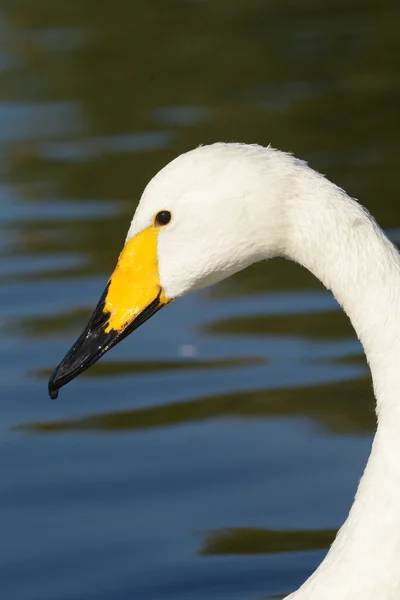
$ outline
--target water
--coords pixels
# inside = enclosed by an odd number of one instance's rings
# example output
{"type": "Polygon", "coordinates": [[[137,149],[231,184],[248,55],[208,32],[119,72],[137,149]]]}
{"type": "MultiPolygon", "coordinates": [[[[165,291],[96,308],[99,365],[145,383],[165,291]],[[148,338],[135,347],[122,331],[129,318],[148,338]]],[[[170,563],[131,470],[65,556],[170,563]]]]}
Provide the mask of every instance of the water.
{"type": "Polygon", "coordinates": [[[136,203],[146,182],[165,163],[184,150],[215,140],[255,141],[293,151],[364,202],[396,241],[400,240],[398,110],[400,98],[398,58],[400,52],[398,3],[329,0],[319,7],[312,1],[150,2],[83,0],[78,4],[42,0],[11,2],[0,2],[0,273],[1,513],[0,587],[6,600],[246,599],[279,598],[297,587],[319,563],[348,510],[370,448],[374,428],[373,401],[366,364],[353,331],[330,294],[306,271],[282,260],[257,265],[210,290],[187,297],[160,312],[86,374],[67,386],[56,403],[47,399],[47,376],[75,339],[100,294],[120,250],[136,203]]]}

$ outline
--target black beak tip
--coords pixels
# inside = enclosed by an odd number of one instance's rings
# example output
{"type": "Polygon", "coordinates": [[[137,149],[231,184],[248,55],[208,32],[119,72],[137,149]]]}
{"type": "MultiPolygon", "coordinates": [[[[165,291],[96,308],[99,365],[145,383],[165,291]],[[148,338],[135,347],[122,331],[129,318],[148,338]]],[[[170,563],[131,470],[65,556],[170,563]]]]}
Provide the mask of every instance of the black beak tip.
{"type": "Polygon", "coordinates": [[[160,288],[157,296],[141,313],[119,331],[112,330],[105,334],[105,323],[108,317],[108,313],[104,313],[104,298],[108,288],[107,287],[85,330],[55,370],[51,376],[48,383],[48,392],[51,399],[53,400],[57,399],[60,388],[65,385],[95,363],[102,355],[132,332],[158,311],[165,304],[160,302],[160,296],[163,289],[160,288]]]}
{"type": "Polygon", "coordinates": [[[49,379],[48,384],[48,391],[49,395],[52,400],[57,400],[60,388],[64,385],[64,381],[63,381],[61,376],[60,369],[61,365],[57,365],[59,366],[54,370],[49,379]]]}
{"type": "Polygon", "coordinates": [[[59,391],[59,387],[56,385],[55,386],[55,381],[54,374],[50,379],[48,385],[48,392],[51,399],[53,400],[57,399],[59,391]]]}
{"type": "Polygon", "coordinates": [[[59,393],[58,389],[51,389],[53,390],[49,390],[49,395],[51,399],[52,400],[56,400],[58,397],[58,393],[59,393]]]}

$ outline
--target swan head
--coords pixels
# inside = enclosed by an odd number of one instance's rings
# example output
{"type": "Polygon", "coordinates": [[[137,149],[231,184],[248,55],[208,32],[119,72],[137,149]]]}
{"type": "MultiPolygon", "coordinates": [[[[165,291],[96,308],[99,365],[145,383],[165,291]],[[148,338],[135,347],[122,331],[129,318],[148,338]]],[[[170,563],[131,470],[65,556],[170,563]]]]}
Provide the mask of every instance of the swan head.
{"type": "Polygon", "coordinates": [[[95,362],[108,350],[120,341],[166,304],[189,292],[217,282],[257,261],[282,253],[283,221],[283,206],[282,197],[291,157],[270,148],[240,144],[216,144],[198,148],[178,157],[161,170],[146,187],[130,226],[126,240],[115,270],[85,330],[54,372],[49,382],[50,397],[56,397],[59,389],[95,362]]]}

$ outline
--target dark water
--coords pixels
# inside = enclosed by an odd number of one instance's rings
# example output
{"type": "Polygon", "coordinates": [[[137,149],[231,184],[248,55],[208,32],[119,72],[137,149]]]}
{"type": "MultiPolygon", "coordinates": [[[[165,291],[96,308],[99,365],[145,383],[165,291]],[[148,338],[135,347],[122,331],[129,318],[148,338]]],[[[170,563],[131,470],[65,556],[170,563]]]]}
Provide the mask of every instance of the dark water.
{"type": "Polygon", "coordinates": [[[111,353],[100,364],[66,388],[56,403],[47,399],[47,375],[75,339],[97,299],[121,249],[131,216],[146,181],[172,157],[201,143],[222,140],[258,141],[295,152],[364,202],[396,241],[400,241],[400,148],[398,136],[400,3],[389,0],[328,0],[323,3],[284,0],[188,1],[11,0],[0,2],[0,391],[1,395],[0,596],[7,600],[186,600],[279,598],[297,587],[317,565],[346,515],[369,450],[374,427],[373,402],[367,368],[353,331],[330,294],[302,268],[280,260],[255,266],[210,290],[186,298],[166,308],[111,353]]]}

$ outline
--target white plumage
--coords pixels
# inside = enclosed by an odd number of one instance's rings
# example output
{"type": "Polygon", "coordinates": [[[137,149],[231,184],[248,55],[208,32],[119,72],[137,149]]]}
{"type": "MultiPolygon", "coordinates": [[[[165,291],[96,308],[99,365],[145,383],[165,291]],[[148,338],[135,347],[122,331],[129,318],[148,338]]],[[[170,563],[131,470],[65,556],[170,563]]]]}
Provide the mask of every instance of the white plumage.
{"type": "Polygon", "coordinates": [[[277,256],[285,256],[305,266],[331,290],[348,315],[364,347],[372,373],[379,423],[370,458],[348,517],[322,564],[301,588],[288,597],[292,600],[400,600],[400,261],[398,252],[366,210],[339,188],[292,156],[273,149],[252,145],[219,143],[199,148],[178,157],[158,173],[146,188],[128,233],[128,239],[151,225],[158,210],[170,210],[172,215],[171,223],[160,231],[158,242],[158,258],[160,281],[168,298],[174,298],[223,279],[256,261],[277,256]]]}

